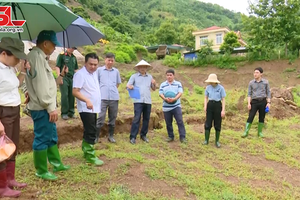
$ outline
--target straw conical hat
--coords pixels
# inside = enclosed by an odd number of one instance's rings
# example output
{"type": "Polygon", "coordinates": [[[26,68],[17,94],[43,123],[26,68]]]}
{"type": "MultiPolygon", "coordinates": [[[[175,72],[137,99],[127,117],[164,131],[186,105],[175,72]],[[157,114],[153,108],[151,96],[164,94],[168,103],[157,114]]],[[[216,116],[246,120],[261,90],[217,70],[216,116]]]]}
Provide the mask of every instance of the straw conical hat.
{"type": "Polygon", "coordinates": [[[215,74],[211,74],[209,75],[207,80],[204,81],[207,83],[219,83],[221,82],[217,79],[217,75],[215,74]]]}
{"type": "Polygon", "coordinates": [[[138,70],[138,67],[141,66],[146,66],[147,68],[147,70],[151,70],[152,68],[152,66],[147,62],[143,60],[141,60],[134,68],[134,70],[138,70]]]}

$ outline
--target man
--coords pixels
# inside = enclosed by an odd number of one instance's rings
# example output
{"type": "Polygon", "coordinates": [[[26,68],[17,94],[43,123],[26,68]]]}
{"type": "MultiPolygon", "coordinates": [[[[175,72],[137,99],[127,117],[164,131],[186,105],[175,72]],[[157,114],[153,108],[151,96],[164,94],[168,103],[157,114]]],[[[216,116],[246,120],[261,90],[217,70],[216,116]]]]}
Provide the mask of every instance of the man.
{"type": "Polygon", "coordinates": [[[74,73],[78,70],[78,65],[77,60],[73,53],[75,49],[78,49],[75,47],[71,48],[67,48],[66,53],[62,52],[57,58],[56,65],[56,69],[57,75],[62,76],[63,76],[63,79],[59,82],[61,95],[61,115],[62,119],[67,120],[70,118],[74,118],[75,117],[74,112],[75,114],[74,107],[75,99],[73,95],[72,96],[73,77],[74,73]],[[64,77],[61,73],[65,65],[68,70],[68,72],[64,77]]]}
{"type": "Polygon", "coordinates": [[[121,81],[119,70],[113,67],[115,59],[115,55],[111,53],[107,53],[105,60],[105,66],[97,68],[97,70],[101,94],[101,111],[99,114],[99,118],[97,119],[98,137],[100,136],[100,130],[104,124],[107,110],[108,110],[108,115],[109,119],[108,126],[108,141],[112,143],[116,142],[114,138],[113,139],[116,118],[118,113],[119,95],[118,88],[121,81]]]}
{"type": "Polygon", "coordinates": [[[259,112],[259,116],[258,133],[258,137],[263,137],[262,128],[263,130],[265,115],[265,111],[266,107],[270,108],[271,100],[271,95],[270,88],[268,80],[262,78],[263,72],[263,68],[259,67],[254,70],[254,79],[249,82],[248,91],[248,104],[249,116],[247,121],[245,130],[242,136],[240,137],[244,138],[248,136],[253,120],[258,110],[259,112]]]}
{"type": "Polygon", "coordinates": [[[173,116],[174,116],[177,123],[180,137],[180,142],[182,143],[186,143],[186,132],[182,117],[182,114],[180,98],[182,96],[183,90],[182,85],[179,81],[175,81],[175,71],[172,69],[170,69],[166,71],[166,76],[167,80],[160,85],[159,94],[160,96],[163,100],[163,111],[168,133],[168,137],[167,142],[171,142],[174,141],[174,135],[172,123],[173,121],[173,116]]]}
{"type": "Polygon", "coordinates": [[[73,94],[76,98],[77,102],[77,108],[81,118],[83,125],[84,129],[82,145],[82,149],[87,163],[93,164],[98,166],[103,165],[103,161],[99,160],[99,158],[95,156],[95,152],[94,145],[97,140],[97,130],[96,125],[97,115],[100,111],[101,103],[101,96],[98,79],[97,73],[96,71],[98,66],[99,60],[98,56],[94,53],[90,53],[85,56],[85,65],[79,70],[75,73],[73,81],[73,94]]]}
{"type": "Polygon", "coordinates": [[[51,55],[55,49],[55,45],[59,45],[54,31],[44,30],[39,33],[37,40],[37,46],[32,49],[28,56],[28,60],[31,67],[30,71],[33,75],[36,71],[36,76],[30,77],[26,75],[26,85],[29,97],[28,108],[30,111],[34,124],[33,158],[36,171],[36,176],[46,180],[56,180],[57,178],[54,174],[50,173],[47,168],[47,158],[54,167],[54,172],[67,170],[71,167],[62,164],[57,145],[58,139],[55,121],[59,118],[56,109],[56,99],[57,89],[55,80],[52,73],[52,70],[47,61],[47,55],[51,55]]]}
{"type": "MultiPolygon", "coordinates": [[[[29,98],[26,85],[24,81],[23,83],[20,87],[20,88],[24,94],[25,96],[25,100],[24,104],[26,105],[23,109],[23,113],[30,117],[31,117],[30,110],[29,112],[28,107],[27,105],[29,101],[29,98]]],[[[48,54],[46,59],[49,61],[50,57],[48,54]]],[[[31,48],[28,50],[30,51],[33,49],[31,48]]],[[[59,79],[55,80],[58,81],[58,80],[59,79]]],[[[62,74],[64,73],[63,71],[62,74]]]]}
{"type": "Polygon", "coordinates": [[[143,121],[141,131],[140,133],[141,139],[147,143],[149,142],[148,138],[146,136],[148,131],[148,127],[150,118],[151,110],[151,94],[150,87],[154,92],[156,88],[156,83],[155,81],[149,73],[146,72],[152,68],[150,64],[143,60],[142,60],[133,68],[138,71],[138,72],[132,75],[129,80],[127,84],[127,88],[131,90],[135,88],[139,88],[140,95],[141,99],[134,99],[134,117],[131,128],[130,139],[130,143],[135,145],[136,141],[136,137],[138,133],[140,124],[141,114],[143,114],[143,121]]]}

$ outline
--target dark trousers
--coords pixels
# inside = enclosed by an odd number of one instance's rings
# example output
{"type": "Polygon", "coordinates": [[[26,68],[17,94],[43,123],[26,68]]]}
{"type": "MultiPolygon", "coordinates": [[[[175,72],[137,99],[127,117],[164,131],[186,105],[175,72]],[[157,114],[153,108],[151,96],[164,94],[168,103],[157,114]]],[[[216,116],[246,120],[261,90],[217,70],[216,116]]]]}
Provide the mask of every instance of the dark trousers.
{"type": "Polygon", "coordinates": [[[143,119],[142,126],[140,134],[142,136],[146,136],[146,135],[148,131],[149,124],[151,111],[151,104],[139,103],[134,103],[134,117],[131,128],[130,139],[135,138],[136,138],[137,135],[139,130],[141,116],[143,113],[143,119]]]}
{"type": "Polygon", "coordinates": [[[108,116],[109,118],[108,125],[114,127],[115,125],[116,120],[118,112],[118,107],[119,101],[117,100],[102,100],[101,103],[101,111],[97,120],[97,128],[101,128],[104,124],[106,116],[106,113],[108,109],[108,116]]]}
{"type": "Polygon", "coordinates": [[[60,85],[61,99],[61,115],[66,115],[73,116],[75,112],[74,109],[75,99],[73,95],[72,94],[73,85],[73,81],[71,77],[67,77],[66,75],[63,79],[63,83],[64,84],[60,85]]]}
{"type": "MultiPolygon", "coordinates": [[[[16,146],[16,150],[9,160],[11,161],[15,161],[15,158],[17,154],[18,150],[19,141],[20,125],[20,106],[12,107],[10,107],[0,106],[0,120],[4,127],[7,137],[11,139],[16,146]]],[[[6,165],[5,166],[5,162],[1,162],[0,165],[0,170],[4,169],[6,165]]]]}
{"type": "Polygon", "coordinates": [[[55,123],[49,122],[49,115],[47,111],[48,110],[44,110],[36,111],[30,110],[31,115],[34,123],[34,133],[33,150],[44,150],[49,148],[56,144],[57,144],[58,139],[56,125],[55,123]]]}
{"type": "Polygon", "coordinates": [[[170,111],[166,112],[164,112],[164,116],[167,129],[168,133],[168,135],[170,138],[174,138],[173,125],[172,126],[173,121],[173,117],[174,117],[178,126],[179,133],[180,137],[180,139],[184,139],[186,136],[186,132],[185,127],[183,122],[182,113],[181,107],[178,107],[170,111]]]}
{"type": "Polygon", "coordinates": [[[248,123],[252,123],[257,112],[258,110],[259,114],[259,121],[260,123],[264,123],[265,115],[265,109],[267,104],[267,100],[265,99],[261,100],[261,101],[253,99],[251,102],[251,110],[249,112],[249,116],[247,120],[248,123]]]}
{"type": "Polygon", "coordinates": [[[206,118],[205,125],[205,130],[209,130],[210,131],[212,127],[212,122],[214,122],[214,125],[215,131],[221,131],[221,127],[222,117],[221,118],[222,105],[221,101],[215,102],[217,101],[209,101],[207,104],[206,118]]]}
{"type": "Polygon", "coordinates": [[[96,126],[97,115],[96,113],[92,113],[82,112],[81,114],[80,112],[80,117],[83,123],[84,132],[83,134],[83,138],[86,142],[90,144],[94,144],[96,143],[97,133],[98,132],[96,126]]]}

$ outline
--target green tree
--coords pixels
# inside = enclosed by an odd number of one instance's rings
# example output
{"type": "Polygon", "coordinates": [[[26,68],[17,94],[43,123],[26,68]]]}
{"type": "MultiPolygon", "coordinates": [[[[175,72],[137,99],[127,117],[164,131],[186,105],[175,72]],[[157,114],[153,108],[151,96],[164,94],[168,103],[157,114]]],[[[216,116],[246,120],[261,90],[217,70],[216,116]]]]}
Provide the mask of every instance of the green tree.
{"type": "Polygon", "coordinates": [[[164,44],[173,44],[175,41],[177,37],[177,34],[174,25],[170,22],[166,22],[162,24],[158,30],[155,34],[157,39],[159,43],[164,44]]]}
{"type": "Polygon", "coordinates": [[[212,55],[213,53],[212,45],[213,47],[213,41],[205,40],[207,41],[204,41],[205,46],[203,46],[200,50],[198,54],[198,59],[205,59],[208,55],[212,55]]]}
{"type": "Polygon", "coordinates": [[[235,47],[239,47],[241,46],[239,42],[238,43],[238,38],[236,34],[234,32],[230,32],[226,34],[224,38],[224,42],[222,44],[220,48],[220,50],[226,52],[231,53],[235,47]]]}
{"type": "Polygon", "coordinates": [[[298,23],[300,19],[299,15],[300,7],[300,1],[296,0],[261,0],[254,4],[250,4],[250,14],[256,15],[248,17],[244,16],[242,18],[245,29],[249,31],[252,36],[251,41],[255,44],[262,44],[271,48],[280,45],[285,45],[285,54],[287,55],[288,46],[293,42],[299,33],[299,27],[298,23]]]}
{"type": "Polygon", "coordinates": [[[79,7],[71,7],[72,11],[76,14],[82,17],[83,18],[91,19],[90,18],[90,17],[88,13],[82,6],[77,6],[79,7]]]}
{"type": "Polygon", "coordinates": [[[198,29],[197,28],[195,25],[187,24],[183,24],[179,26],[179,34],[180,44],[184,45],[188,47],[193,48],[195,47],[195,36],[192,35],[192,32],[198,29]]]}

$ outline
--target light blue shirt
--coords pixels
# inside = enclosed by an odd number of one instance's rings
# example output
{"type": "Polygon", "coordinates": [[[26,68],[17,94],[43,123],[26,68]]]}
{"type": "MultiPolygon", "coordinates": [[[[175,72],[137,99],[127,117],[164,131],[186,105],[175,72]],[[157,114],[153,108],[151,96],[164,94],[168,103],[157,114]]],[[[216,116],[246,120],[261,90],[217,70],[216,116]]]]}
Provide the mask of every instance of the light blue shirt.
{"type": "MultiPolygon", "coordinates": [[[[170,85],[168,82],[168,81],[161,83],[159,91],[159,94],[164,94],[164,95],[168,92],[173,92],[176,96],[179,93],[183,93],[183,89],[182,85],[179,81],[175,81],[175,79],[170,85]]],[[[179,98],[174,104],[170,104],[165,101],[163,101],[163,112],[167,112],[172,110],[178,107],[181,107],[181,102],[179,98]]]]}
{"type": "Polygon", "coordinates": [[[98,77],[96,72],[92,73],[89,73],[84,66],[74,74],[73,81],[73,88],[78,88],[80,89],[80,93],[90,100],[93,105],[93,110],[87,108],[86,103],[76,98],[77,102],[77,109],[79,113],[83,112],[94,113],[100,113],[101,109],[100,110],[101,104],[101,95],[99,86],[98,77]]]}
{"type": "Polygon", "coordinates": [[[112,70],[106,69],[106,67],[104,66],[97,68],[98,80],[100,85],[101,97],[102,100],[119,100],[119,94],[118,90],[117,85],[121,83],[120,73],[119,73],[118,69],[114,68],[110,69],[112,70]]]}
{"type": "Polygon", "coordinates": [[[223,100],[221,99],[226,97],[226,95],[225,90],[223,86],[219,84],[215,87],[211,86],[213,85],[208,85],[206,88],[205,92],[205,96],[207,96],[209,100],[219,101],[223,100]]]}
{"type": "Polygon", "coordinates": [[[152,77],[150,74],[146,73],[144,76],[138,72],[131,76],[127,84],[128,85],[133,85],[134,87],[138,87],[140,92],[140,99],[134,99],[134,103],[143,103],[150,104],[152,103],[151,98],[151,85],[152,77]]]}

